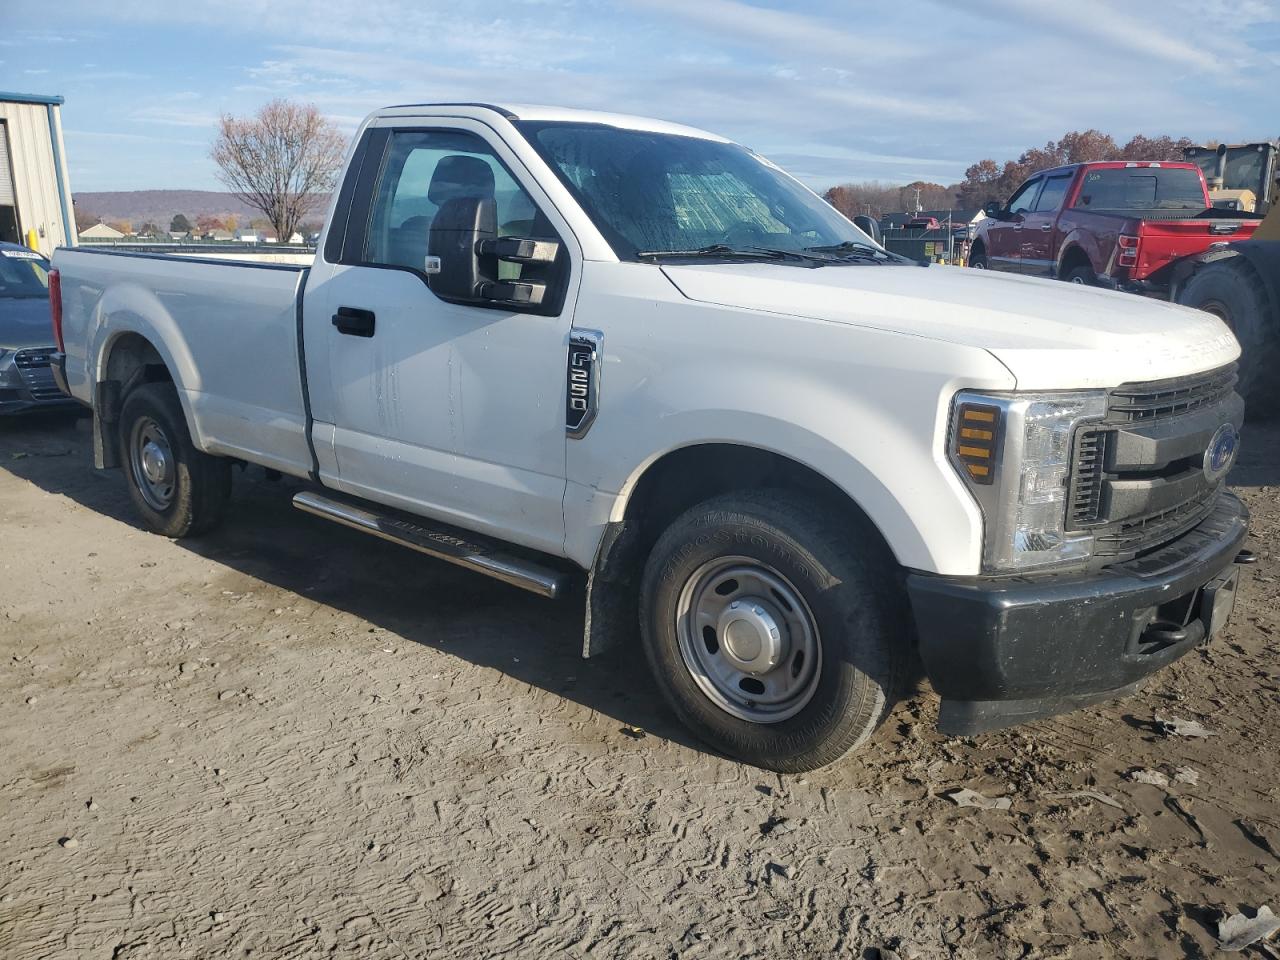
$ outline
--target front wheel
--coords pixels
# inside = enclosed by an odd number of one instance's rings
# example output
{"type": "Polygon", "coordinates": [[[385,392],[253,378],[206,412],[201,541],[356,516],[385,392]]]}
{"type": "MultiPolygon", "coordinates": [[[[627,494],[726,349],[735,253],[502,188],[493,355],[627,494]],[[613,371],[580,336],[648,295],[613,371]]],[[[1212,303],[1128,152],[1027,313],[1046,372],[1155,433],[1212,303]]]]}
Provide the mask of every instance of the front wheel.
{"type": "Polygon", "coordinates": [[[193,446],[175,387],[170,383],[145,383],[129,393],[123,403],[119,423],[125,473],[131,499],[147,527],[155,533],[174,539],[204,533],[220,523],[230,493],[230,466],[227,460],[200,452],[193,446]]]}
{"type": "Polygon", "coordinates": [[[977,250],[970,254],[968,265],[971,268],[984,270],[988,268],[987,258],[982,250],[977,250]]]}
{"type": "Polygon", "coordinates": [[[778,772],[800,772],[827,765],[868,739],[890,706],[907,631],[904,600],[886,572],[893,566],[875,532],[864,524],[832,524],[829,514],[781,490],[719,496],[689,510],[672,524],[656,543],[644,571],[641,602],[642,635],[649,665],[674,712],[698,737],[730,756],[778,772]]]}

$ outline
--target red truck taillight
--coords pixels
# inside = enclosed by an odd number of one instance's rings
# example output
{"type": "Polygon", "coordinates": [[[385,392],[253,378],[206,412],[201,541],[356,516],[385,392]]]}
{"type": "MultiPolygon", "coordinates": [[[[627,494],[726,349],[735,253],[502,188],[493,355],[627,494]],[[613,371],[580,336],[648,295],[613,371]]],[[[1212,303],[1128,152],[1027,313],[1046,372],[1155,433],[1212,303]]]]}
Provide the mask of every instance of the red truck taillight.
{"type": "Polygon", "coordinates": [[[65,353],[62,325],[63,313],[62,294],[60,280],[60,272],[56,269],[51,269],[48,274],[49,300],[53,335],[55,343],[59,352],[65,353]]]}
{"type": "Polygon", "coordinates": [[[1128,267],[1136,266],[1138,262],[1139,237],[1130,235],[1120,235],[1118,238],[1119,254],[1117,262],[1119,266],[1128,267]]]}

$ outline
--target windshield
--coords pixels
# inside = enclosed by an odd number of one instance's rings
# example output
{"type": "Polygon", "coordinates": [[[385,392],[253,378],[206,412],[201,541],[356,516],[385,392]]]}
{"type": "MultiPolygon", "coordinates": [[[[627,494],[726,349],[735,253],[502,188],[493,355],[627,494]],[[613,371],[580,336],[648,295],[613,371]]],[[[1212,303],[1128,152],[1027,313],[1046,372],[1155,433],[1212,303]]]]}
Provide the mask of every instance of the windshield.
{"type": "MultiPolygon", "coordinates": [[[[1248,145],[1227,148],[1223,176],[1223,188],[1230,190],[1252,190],[1256,193],[1267,189],[1266,170],[1269,155],[1266,146],[1248,145]]],[[[1207,180],[1211,180],[1216,176],[1218,162],[1217,151],[1206,148],[1187,151],[1187,157],[1199,165],[1207,180]]]]}
{"type": "Polygon", "coordinates": [[[645,255],[773,250],[799,253],[816,248],[877,247],[844,217],[781,171],[736,144],[592,124],[523,121],[519,127],[570,190],[621,260],[640,260],[645,255]]]}
{"type": "Polygon", "coordinates": [[[1205,194],[1198,171],[1185,168],[1138,167],[1134,168],[1106,168],[1090,170],[1086,175],[1074,207],[1098,211],[1117,211],[1175,209],[1203,211],[1206,207],[1205,194]]]}
{"type": "Polygon", "coordinates": [[[0,298],[43,298],[48,296],[48,280],[49,262],[33,251],[13,249],[0,249],[0,298]]]}

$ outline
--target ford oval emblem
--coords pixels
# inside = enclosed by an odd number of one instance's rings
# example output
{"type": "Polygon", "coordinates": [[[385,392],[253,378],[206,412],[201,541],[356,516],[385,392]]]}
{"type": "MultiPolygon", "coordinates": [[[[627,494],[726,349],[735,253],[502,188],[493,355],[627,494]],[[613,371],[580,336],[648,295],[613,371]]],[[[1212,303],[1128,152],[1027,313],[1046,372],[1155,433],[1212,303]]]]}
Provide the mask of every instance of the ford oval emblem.
{"type": "Polygon", "coordinates": [[[1203,460],[1203,471],[1206,478],[1211,483],[1217,481],[1227,473],[1233,464],[1239,445],[1239,434],[1232,423],[1224,423],[1214,434],[1205,452],[1203,460]]]}

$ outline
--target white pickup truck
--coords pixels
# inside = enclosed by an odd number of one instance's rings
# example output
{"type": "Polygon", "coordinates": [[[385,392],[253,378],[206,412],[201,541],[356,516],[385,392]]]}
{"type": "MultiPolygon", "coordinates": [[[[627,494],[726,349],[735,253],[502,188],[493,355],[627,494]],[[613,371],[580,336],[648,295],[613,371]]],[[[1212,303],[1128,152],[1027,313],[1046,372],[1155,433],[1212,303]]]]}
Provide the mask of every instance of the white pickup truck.
{"type": "Polygon", "coordinates": [[[888,253],[814,194],[754,152],[702,131],[649,119],[530,106],[460,103],[395,106],[362,123],[311,267],[60,248],[52,287],[59,384],[93,409],[96,467],[122,466],[136,507],[151,530],[175,538],[209,531],[227,512],[231,464],[246,461],[308,481],[297,507],[551,597],[585,583],[585,654],[639,641],[670,706],[697,735],[726,754],[782,772],[829,763],[871,735],[906,678],[922,669],[941,698],[939,729],[968,735],[1121,695],[1219,630],[1233,604],[1248,514],[1223,485],[1237,448],[1243,406],[1234,389],[1238,343],[1207,313],[1095,289],[913,263],[888,253]]]}

